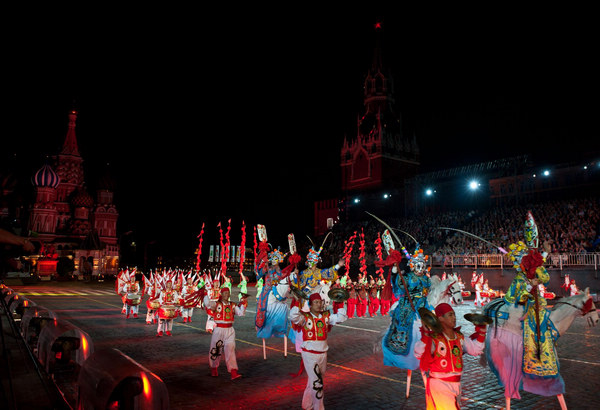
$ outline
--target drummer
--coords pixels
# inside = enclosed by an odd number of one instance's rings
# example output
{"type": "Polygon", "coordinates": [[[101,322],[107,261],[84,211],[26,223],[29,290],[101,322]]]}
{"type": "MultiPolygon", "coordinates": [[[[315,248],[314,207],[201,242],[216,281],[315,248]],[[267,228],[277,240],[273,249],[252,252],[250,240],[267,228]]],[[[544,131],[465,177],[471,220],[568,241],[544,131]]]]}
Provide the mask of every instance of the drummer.
{"type": "MultiPolygon", "coordinates": [[[[434,333],[426,327],[421,327],[421,340],[416,343],[414,350],[415,355],[420,361],[420,367],[423,373],[427,374],[426,399],[427,409],[445,409],[456,408],[461,400],[461,386],[460,382],[464,364],[462,356],[465,352],[470,355],[477,356],[482,354],[485,346],[486,324],[485,319],[478,315],[471,320],[475,325],[475,333],[466,339],[460,331],[460,327],[456,327],[456,315],[451,305],[447,303],[442,303],[435,307],[435,316],[441,331],[434,333]]],[[[426,319],[422,318],[424,324],[426,319]]]]}
{"type": "Polygon", "coordinates": [[[178,301],[179,297],[178,293],[173,289],[173,283],[170,279],[166,281],[165,289],[160,293],[159,300],[160,305],[159,314],[159,319],[157,331],[157,337],[163,336],[165,332],[168,337],[172,335],[171,331],[173,326],[173,319],[175,318],[177,309],[176,305],[178,301]]]}
{"type": "Polygon", "coordinates": [[[126,318],[129,318],[132,313],[134,318],[138,317],[139,306],[141,302],[141,288],[139,284],[136,280],[135,274],[130,274],[130,281],[124,284],[121,293],[125,295],[125,308],[126,318]]]}

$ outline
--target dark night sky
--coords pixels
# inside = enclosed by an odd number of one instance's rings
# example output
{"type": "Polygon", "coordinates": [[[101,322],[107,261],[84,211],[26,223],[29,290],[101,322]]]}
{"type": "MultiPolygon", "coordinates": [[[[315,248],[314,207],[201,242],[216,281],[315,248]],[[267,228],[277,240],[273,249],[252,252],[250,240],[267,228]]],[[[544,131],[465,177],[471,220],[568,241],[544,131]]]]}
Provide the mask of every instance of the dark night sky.
{"type": "Polygon", "coordinates": [[[283,245],[285,232],[310,233],[312,229],[312,199],[334,196],[339,186],[339,154],[344,135],[355,137],[357,115],[362,114],[362,82],[372,59],[374,44],[373,22],[384,15],[384,62],[392,69],[398,110],[407,133],[416,133],[420,145],[423,171],[527,153],[555,161],[586,151],[599,151],[597,29],[587,21],[585,9],[575,12],[454,10],[433,15],[401,8],[390,14],[377,10],[348,9],[335,12],[280,11],[240,10],[233,17],[221,11],[149,10],[92,20],[92,15],[40,26],[32,22],[13,34],[14,57],[9,78],[13,97],[3,123],[7,149],[2,155],[16,152],[21,164],[34,170],[41,166],[44,155],[58,152],[67,128],[67,113],[75,100],[79,111],[77,137],[89,176],[109,162],[116,178],[121,231],[134,230],[139,237],[183,247],[185,254],[205,221],[207,235],[216,234],[216,222],[231,219],[236,236],[243,218],[247,224],[265,223],[275,242],[283,245]],[[31,39],[21,40],[22,33],[38,33],[31,39]]]}

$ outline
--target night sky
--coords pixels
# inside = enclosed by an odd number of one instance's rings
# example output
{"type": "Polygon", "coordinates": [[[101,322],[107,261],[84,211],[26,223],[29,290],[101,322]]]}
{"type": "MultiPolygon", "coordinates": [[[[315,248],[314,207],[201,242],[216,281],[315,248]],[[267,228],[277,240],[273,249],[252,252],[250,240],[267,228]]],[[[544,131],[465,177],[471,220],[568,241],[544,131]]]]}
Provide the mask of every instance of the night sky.
{"type": "Polygon", "coordinates": [[[331,12],[303,10],[253,10],[222,11],[156,10],[110,14],[99,20],[90,15],[42,24],[31,22],[13,34],[9,80],[12,97],[4,119],[2,161],[16,154],[20,168],[34,172],[43,164],[44,156],[55,154],[60,148],[67,130],[67,114],[74,104],[79,112],[76,134],[91,188],[108,162],[116,183],[116,200],[120,210],[119,231],[134,231],[139,240],[155,240],[182,253],[191,253],[203,221],[207,238],[218,233],[215,223],[232,218],[232,235],[238,235],[242,218],[248,224],[265,223],[276,244],[285,245],[285,233],[312,233],[312,200],[334,197],[339,189],[339,154],[344,136],[355,137],[357,116],[362,113],[362,83],[372,60],[375,41],[373,25],[378,18],[384,23],[384,62],[393,72],[398,113],[402,115],[405,132],[416,135],[420,146],[423,172],[527,153],[550,163],[577,157],[580,152],[599,151],[597,29],[588,20],[586,11],[465,10],[439,11],[437,15],[400,8],[391,13],[356,8],[331,12]]]}

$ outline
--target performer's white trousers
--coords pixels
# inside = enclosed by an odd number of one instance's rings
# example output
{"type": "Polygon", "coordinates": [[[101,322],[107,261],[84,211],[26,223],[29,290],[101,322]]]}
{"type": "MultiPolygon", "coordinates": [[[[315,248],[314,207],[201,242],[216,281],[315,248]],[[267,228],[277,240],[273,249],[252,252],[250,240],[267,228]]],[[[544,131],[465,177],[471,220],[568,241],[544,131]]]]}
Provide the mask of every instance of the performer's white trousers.
{"type": "Polygon", "coordinates": [[[449,382],[429,377],[428,380],[429,385],[427,391],[426,398],[427,410],[452,409],[460,409],[461,386],[460,382],[449,382]]]}
{"type": "Polygon", "coordinates": [[[232,369],[238,369],[238,367],[235,352],[235,331],[233,327],[225,328],[215,327],[212,334],[209,355],[209,364],[211,368],[219,366],[222,356],[224,356],[225,361],[228,372],[231,372],[232,369]],[[222,341],[222,346],[219,350],[217,355],[213,354],[218,352],[215,351],[218,341],[222,341]]]}
{"type": "Polygon", "coordinates": [[[477,306],[478,302],[481,307],[484,302],[483,298],[481,297],[481,293],[478,291],[474,292],[476,293],[475,305],[477,306]]]}
{"type": "Polygon", "coordinates": [[[132,305],[126,304],[126,313],[127,315],[132,314],[138,314],[139,309],[139,305],[132,305]]]}
{"type": "Polygon", "coordinates": [[[187,317],[191,318],[192,317],[194,308],[187,308],[183,307],[182,310],[182,317],[187,318],[187,317]]]}
{"type": "Polygon", "coordinates": [[[170,331],[172,330],[173,324],[173,319],[159,319],[158,324],[157,332],[164,331],[162,332],[170,331]]]}
{"type": "Polygon", "coordinates": [[[153,320],[157,318],[157,311],[152,309],[148,309],[147,312],[146,321],[147,323],[151,323],[153,320]]]}
{"type": "Polygon", "coordinates": [[[323,399],[324,387],[323,377],[326,371],[327,357],[327,352],[318,354],[302,351],[301,355],[305,370],[308,376],[307,384],[303,394],[302,407],[304,409],[312,409],[319,410],[324,409],[323,399]],[[319,366],[316,370],[315,366],[319,366]]]}

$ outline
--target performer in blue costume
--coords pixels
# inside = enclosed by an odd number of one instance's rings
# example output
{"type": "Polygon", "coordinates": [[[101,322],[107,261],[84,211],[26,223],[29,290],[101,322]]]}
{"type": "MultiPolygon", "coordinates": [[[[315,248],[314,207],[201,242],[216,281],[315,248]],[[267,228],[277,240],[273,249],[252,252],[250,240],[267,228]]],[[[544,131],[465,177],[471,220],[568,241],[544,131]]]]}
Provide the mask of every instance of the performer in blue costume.
{"type": "Polygon", "coordinates": [[[377,263],[382,266],[388,266],[393,265],[392,270],[393,275],[391,279],[393,293],[398,299],[397,304],[391,313],[391,325],[382,340],[382,346],[384,365],[393,366],[404,369],[413,370],[419,368],[419,361],[414,354],[414,346],[420,339],[420,330],[421,322],[418,309],[422,307],[433,310],[427,301],[427,294],[431,285],[430,280],[426,273],[426,258],[417,243],[417,248],[410,260],[404,259],[399,251],[391,250],[388,258],[384,261],[377,263]]]}
{"type": "MultiPolygon", "coordinates": [[[[259,297],[257,301],[257,310],[255,324],[257,331],[257,336],[261,338],[268,338],[272,336],[282,337],[286,334],[287,310],[283,311],[276,317],[271,314],[267,321],[267,312],[269,296],[274,291],[276,291],[277,284],[291,273],[301,258],[296,254],[290,256],[289,260],[290,264],[283,270],[278,266],[284,259],[285,255],[276,249],[269,254],[267,260],[267,254],[265,246],[261,243],[262,248],[259,254],[256,272],[259,279],[263,279],[264,283],[259,297]],[[282,323],[278,323],[283,319],[283,328],[280,329],[282,323]],[[273,334],[276,329],[278,330],[273,334]]],[[[282,298],[286,295],[278,295],[282,298]]]]}

